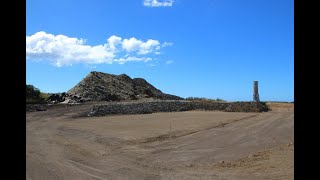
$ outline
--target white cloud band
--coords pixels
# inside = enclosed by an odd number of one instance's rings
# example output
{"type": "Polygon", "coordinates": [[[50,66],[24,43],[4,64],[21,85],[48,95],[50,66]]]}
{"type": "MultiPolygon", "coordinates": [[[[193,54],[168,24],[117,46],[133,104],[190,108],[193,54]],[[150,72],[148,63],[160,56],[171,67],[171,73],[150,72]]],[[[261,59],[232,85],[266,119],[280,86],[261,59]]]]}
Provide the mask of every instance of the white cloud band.
{"type": "Polygon", "coordinates": [[[155,55],[160,54],[159,50],[163,47],[167,46],[166,42],[162,44],[157,40],[149,39],[146,41],[139,40],[133,37],[129,39],[124,39],[114,35],[109,37],[106,44],[98,45],[95,46],[85,45],[85,40],[76,38],[71,38],[64,35],[53,35],[42,31],[26,37],[26,53],[27,59],[42,60],[48,60],[57,67],[79,63],[92,64],[99,64],[104,63],[111,64],[115,62],[123,64],[129,61],[141,61],[146,62],[153,59],[150,57],[144,57],[147,55],[155,55]],[[121,58],[121,54],[125,54],[127,55],[121,58]]]}
{"type": "Polygon", "coordinates": [[[175,0],[144,0],[144,6],[149,7],[167,7],[167,6],[171,7],[173,5],[174,1],[175,0]]]}

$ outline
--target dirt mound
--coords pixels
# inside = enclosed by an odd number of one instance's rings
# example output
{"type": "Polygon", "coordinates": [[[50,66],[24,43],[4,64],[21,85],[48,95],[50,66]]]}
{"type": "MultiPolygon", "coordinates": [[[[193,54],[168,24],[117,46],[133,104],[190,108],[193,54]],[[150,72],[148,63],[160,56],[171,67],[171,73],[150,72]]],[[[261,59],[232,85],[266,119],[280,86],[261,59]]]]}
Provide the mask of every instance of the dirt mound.
{"type": "Polygon", "coordinates": [[[223,111],[230,112],[265,112],[269,111],[268,105],[267,107],[265,104],[266,103],[258,102],[233,102],[235,103],[230,103],[229,106],[223,111]]]}
{"type": "Polygon", "coordinates": [[[87,116],[101,116],[113,114],[147,114],[155,112],[165,112],[184,111],[193,110],[192,104],[188,102],[184,101],[174,101],[166,100],[162,101],[161,99],[161,101],[139,102],[111,102],[107,104],[101,105],[96,105],[91,108],[89,113],[87,113],[87,116]]]}
{"type": "Polygon", "coordinates": [[[124,102],[108,102],[104,104],[95,105],[91,108],[89,112],[85,113],[84,112],[84,116],[103,116],[113,114],[147,114],[157,112],[170,112],[185,111],[198,110],[215,111],[238,112],[265,112],[269,110],[267,106],[262,103],[256,102],[235,102],[231,103],[219,102],[199,102],[180,100],[155,100],[153,101],[146,101],[124,102]]]}
{"type": "Polygon", "coordinates": [[[161,91],[150,84],[144,79],[140,78],[136,78],[132,79],[125,74],[117,75],[93,71],[88,74],[85,78],[74,87],[66,93],[71,97],[80,97],[83,99],[90,101],[111,101],[130,100],[134,100],[146,98],[151,98],[169,100],[178,100],[183,99],[180,97],[163,93],[161,91]]]}
{"type": "Polygon", "coordinates": [[[285,151],[293,151],[294,147],[293,141],[273,148],[261,151],[258,151],[247,156],[246,156],[234,161],[221,161],[214,165],[214,167],[225,167],[229,168],[234,167],[232,168],[239,167],[249,167],[254,165],[255,164],[259,164],[256,162],[270,160],[272,155],[276,154],[280,154],[285,151]]]}

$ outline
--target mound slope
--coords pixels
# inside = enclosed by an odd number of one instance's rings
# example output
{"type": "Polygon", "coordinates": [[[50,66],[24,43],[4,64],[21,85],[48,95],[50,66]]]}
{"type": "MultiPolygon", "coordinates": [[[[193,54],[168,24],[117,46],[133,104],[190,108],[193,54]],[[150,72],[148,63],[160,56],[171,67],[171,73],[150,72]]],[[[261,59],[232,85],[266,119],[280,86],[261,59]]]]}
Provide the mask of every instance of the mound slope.
{"type": "Polygon", "coordinates": [[[135,100],[147,98],[151,98],[165,100],[179,100],[184,99],[177,96],[164,93],[159,90],[142,78],[130,78],[127,74],[116,75],[94,71],[89,73],[86,77],[75,86],[66,93],[72,97],[80,97],[88,101],[108,101],[131,100],[135,100]]]}

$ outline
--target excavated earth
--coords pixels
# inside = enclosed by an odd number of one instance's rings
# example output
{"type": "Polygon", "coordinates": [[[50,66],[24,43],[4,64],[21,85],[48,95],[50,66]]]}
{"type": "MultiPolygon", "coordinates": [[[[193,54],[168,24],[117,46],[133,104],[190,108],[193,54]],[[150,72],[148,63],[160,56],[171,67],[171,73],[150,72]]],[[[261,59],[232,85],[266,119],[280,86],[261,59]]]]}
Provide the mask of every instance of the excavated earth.
{"type": "MultiPolygon", "coordinates": [[[[123,179],[244,179],[293,179],[294,122],[293,103],[283,104],[266,103],[271,111],[260,113],[256,112],[232,112],[195,110],[175,112],[156,112],[148,114],[130,114],[122,115],[109,113],[93,117],[83,116],[84,113],[92,112],[93,107],[107,107],[106,102],[89,102],[76,105],[63,104],[53,105],[48,105],[46,111],[26,112],[26,173],[27,179],[123,179]]],[[[240,104],[229,107],[235,111],[239,108],[240,104]]]]}
{"type": "MultiPolygon", "coordinates": [[[[83,112],[81,116],[102,116],[114,114],[145,114],[157,112],[170,112],[198,110],[207,110],[212,111],[216,110],[230,112],[265,112],[269,111],[269,107],[265,103],[257,102],[226,102],[204,101],[197,101],[175,100],[168,100],[146,99],[141,99],[133,101],[109,102],[104,101],[94,102],[88,102],[85,104],[91,104],[92,106],[89,111],[83,112]]],[[[53,107],[65,106],[76,106],[80,104],[58,103],[60,104],[26,104],[26,112],[43,111],[53,107]]]]}
{"type": "Polygon", "coordinates": [[[117,75],[100,72],[92,71],[81,81],[77,85],[72,88],[66,93],[67,99],[79,101],[110,101],[131,100],[135,100],[152,97],[152,98],[164,100],[179,100],[184,99],[177,96],[164,93],[152,85],[142,78],[131,78],[125,74],[117,75]]]}
{"type": "Polygon", "coordinates": [[[145,114],[157,112],[171,112],[180,111],[203,110],[209,110],[211,111],[216,110],[230,112],[265,112],[270,109],[264,104],[259,102],[210,102],[198,101],[172,100],[154,100],[152,101],[144,101],[122,102],[110,102],[93,106],[89,112],[84,113],[85,116],[103,116],[113,114],[145,114]]]}

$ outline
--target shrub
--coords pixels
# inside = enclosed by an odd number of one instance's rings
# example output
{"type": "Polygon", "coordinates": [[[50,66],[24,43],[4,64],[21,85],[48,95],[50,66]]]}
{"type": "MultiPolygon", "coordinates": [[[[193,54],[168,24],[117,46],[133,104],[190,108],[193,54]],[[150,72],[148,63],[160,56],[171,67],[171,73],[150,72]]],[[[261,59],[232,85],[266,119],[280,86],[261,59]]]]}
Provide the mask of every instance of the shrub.
{"type": "Polygon", "coordinates": [[[224,100],[219,98],[215,99],[206,98],[202,97],[190,97],[186,98],[186,100],[191,101],[214,101],[217,102],[215,101],[223,102],[227,102],[224,100]]]}
{"type": "Polygon", "coordinates": [[[26,102],[27,104],[31,104],[42,103],[44,99],[43,96],[44,98],[44,93],[41,93],[40,90],[32,85],[26,85],[26,102]]]}

